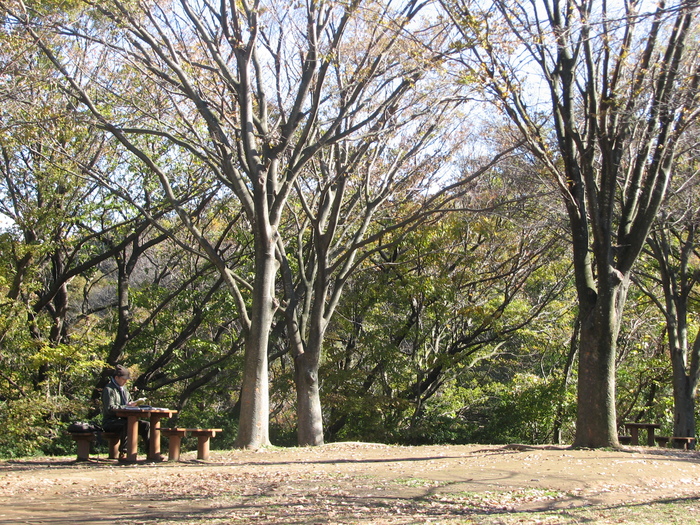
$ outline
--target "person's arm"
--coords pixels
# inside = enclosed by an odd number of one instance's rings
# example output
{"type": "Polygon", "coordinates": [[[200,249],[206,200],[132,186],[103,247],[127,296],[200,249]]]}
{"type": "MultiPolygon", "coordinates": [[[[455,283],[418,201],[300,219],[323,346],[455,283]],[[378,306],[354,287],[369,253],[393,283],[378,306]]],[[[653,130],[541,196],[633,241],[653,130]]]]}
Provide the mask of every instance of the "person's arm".
{"type": "MultiPolygon", "coordinates": [[[[137,402],[133,401],[131,395],[129,391],[126,387],[122,387],[125,395],[126,404],[124,405],[120,405],[120,408],[127,407],[132,407],[137,406],[137,402]]],[[[121,394],[117,391],[119,390],[115,389],[115,393],[118,402],[121,402],[121,394]]]]}
{"type": "Polygon", "coordinates": [[[136,406],[136,404],[132,399],[130,392],[125,388],[124,388],[127,404],[126,406],[136,406]]]}

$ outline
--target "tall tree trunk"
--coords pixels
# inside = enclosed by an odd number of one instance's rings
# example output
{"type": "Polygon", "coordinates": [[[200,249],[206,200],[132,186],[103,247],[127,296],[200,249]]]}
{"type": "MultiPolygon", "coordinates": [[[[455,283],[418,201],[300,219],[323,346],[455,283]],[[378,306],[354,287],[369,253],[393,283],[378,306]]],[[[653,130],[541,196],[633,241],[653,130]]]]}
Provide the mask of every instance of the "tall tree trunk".
{"type": "MultiPolygon", "coordinates": [[[[586,213],[587,203],[582,185],[576,185],[571,190],[577,201],[576,207],[570,204],[567,208],[572,229],[573,257],[579,312],[578,324],[580,331],[579,336],[576,431],[573,446],[599,448],[619,445],[616,428],[615,370],[616,340],[620,324],[616,308],[616,292],[620,283],[619,279],[613,280],[609,274],[612,269],[607,263],[612,257],[609,244],[597,243],[590,231],[586,213]]],[[[576,173],[580,173],[575,164],[569,169],[576,173]]]]}
{"type": "MultiPolygon", "coordinates": [[[[673,435],[681,437],[695,437],[695,390],[691,381],[692,369],[689,375],[687,324],[687,302],[692,281],[682,274],[676,279],[664,279],[664,291],[666,295],[666,305],[667,327],[672,374],[674,409],[674,418],[673,435]],[[683,283],[681,292],[674,290],[670,284],[679,281],[683,283]]],[[[668,270],[669,266],[665,265],[663,270],[668,270]]],[[[682,267],[688,267],[684,263],[682,267]]]]}
{"type": "Polygon", "coordinates": [[[594,297],[589,296],[594,302],[594,306],[587,310],[582,307],[579,358],[577,400],[577,420],[574,446],[596,448],[614,446],[619,446],[617,431],[616,404],[616,371],[615,366],[617,346],[621,317],[629,286],[629,279],[618,280],[616,273],[606,278],[601,276],[598,280],[599,294],[594,297]]]}
{"type": "Polygon", "coordinates": [[[677,348],[671,348],[671,356],[673,380],[674,420],[673,435],[681,437],[695,437],[695,403],[693,390],[690,377],[686,372],[686,366],[684,353],[677,348]]]}
{"type": "Polygon", "coordinates": [[[664,229],[669,226],[663,223],[661,227],[650,236],[647,243],[651,250],[651,255],[658,262],[660,278],[664,292],[663,302],[650,291],[642,289],[656,302],[666,319],[672,374],[674,409],[674,424],[673,435],[681,437],[695,437],[695,389],[692,378],[697,372],[693,370],[694,354],[698,351],[689,352],[688,329],[688,308],[689,298],[696,281],[689,264],[695,250],[696,225],[691,222],[686,228],[686,238],[677,248],[670,239],[683,237],[671,229],[670,234],[664,229]]]}
{"type": "Polygon", "coordinates": [[[589,326],[582,329],[579,363],[577,417],[576,434],[574,447],[605,447],[618,444],[615,422],[615,345],[608,331],[600,330],[605,323],[599,312],[586,322],[589,326]]]}
{"type": "MultiPolygon", "coordinates": [[[[318,337],[320,328],[312,329],[309,341],[305,344],[300,323],[310,322],[314,327],[318,327],[315,316],[308,322],[303,314],[299,316],[299,297],[294,287],[293,276],[284,251],[284,246],[280,244],[280,249],[282,269],[282,275],[287,301],[285,312],[289,349],[294,361],[294,371],[297,405],[297,440],[299,446],[314,446],[323,444],[323,426],[319,384],[319,373],[320,357],[322,349],[322,336],[318,337]]],[[[307,296],[305,300],[311,300],[307,296]]]]}
{"type": "Polygon", "coordinates": [[[241,414],[236,444],[240,448],[256,449],[269,445],[269,393],[268,370],[268,345],[275,304],[274,287],[277,265],[275,255],[272,229],[268,228],[264,235],[256,235],[255,274],[250,323],[250,327],[245,345],[244,372],[241,393],[241,414]]]}
{"type": "Polygon", "coordinates": [[[283,277],[286,282],[287,294],[293,298],[287,308],[287,328],[290,347],[294,360],[295,383],[297,402],[297,438],[299,446],[316,446],[324,443],[322,408],[320,397],[319,371],[326,321],[324,316],[325,302],[328,287],[325,277],[325,269],[321,268],[312,287],[315,292],[313,299],[307,296],[306,301],[313,300],[314,304],[309,316],[302,316],[302,323],[310,325],[306,345],[301,331],[305,329],[299,326],[297,312],[299,304],[292,285],[292,277],[288,264],[284,263],[283,277]]]}
{"type": "MultiPolygon", "coordinates": [[[[688,368],[687,304],[692,282],[683,270],[676,278],[665,277],[671,267],[666,264],[663,269],[664,292],[666,296],[666,307],[667,327],[672,374],[674,406],[674,424],[673,435],[681,437],[695,437],[695,413],[694,390],[688,368]],[[681,281],[681,291],[677,291],[673,285],[681,281]]],[[[683,260],[681,267],[684,271],[688,264],[683,260]]]]}
{"type": "Polygon", "coordinates": [[[319,349],[313,350],[307,347],[306,352],[295,359],[295,379],[297,398],[298,435],[298,446],[315,446],[323,444],[323,426],[319,384],[319,349]]]}

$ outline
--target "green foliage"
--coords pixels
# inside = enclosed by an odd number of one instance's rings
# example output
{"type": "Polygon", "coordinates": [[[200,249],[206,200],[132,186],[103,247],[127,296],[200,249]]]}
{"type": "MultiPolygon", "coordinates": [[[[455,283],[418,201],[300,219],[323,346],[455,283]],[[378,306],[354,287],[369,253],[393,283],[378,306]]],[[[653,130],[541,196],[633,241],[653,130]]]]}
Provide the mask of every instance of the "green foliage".
{"type": "Polygon", "coordinates": [[[107,363],[100,359],[95,351],[80,344],[60,344],[55,346],[43,345],[34,353],[30,357],[31,368],[44,370],[45,380],[43,387],[45,391],[54,392],[58,394],[69,385],[76,384],[84,384],[92,379],[101,370],[106,367],[107,363]]]}
{"type": "Polygon", "coordinates": [[[38,394],[14,400],[8,400],[0,402],[0,425],[3,430],[0,434],[0,457],[16,457],[47,453],[63,454],[74,451],[74,444],[66,432],[66,421],[81,421],[86,419],[88,405],[84,399],[69,400],[63,397],[48,399],[44,396],[38,394]]]}
{"type": "Polygon", "coordinates": [[[565,399],[561,400],[561,380],[555,377],[545,379],[529,373],[518,373],[508,384],[494,385],[488,396],[489,402],[480,408],[487,411],[483,415],[483,424],[473,435],[473,441],[484,443],[530,443],[535,444],[550,443],[554,441],[554,426],[559,402],[564,403],[564,416],[570,423],[574,418],[574,410],[573,392],[569,392],[565,399]]]}
{"type": "Polygon", "coordinates": [[[26,330],[27,311],[22,304],[8,302],[0,315],[2,340],[0,346],[0,423],[3,430],[0,440],[0,457],[14,457],[45,453],[61,454],[74,451],[75,445],[64,430],[69,422],[87,419],[91,406],[88,400],[91,384],[103,364],[95,352],[80,342],[52,347],[48,345],[39,345],[26,330]]]}
{"type": "Polygon", "coordinates": [[[79,0],[29,0],[25,2],[26,7],[30,9],[41,9],[46,12],[66,13],[77,9],[84,4],[79,0]]]}
{"type": "MultiPolygon", "coordinates": [[[[188,403],[178,416],[177,425],[189,428],[222,428],[222,433],[217,435],[211,442],[211,449],[229,449],[234,448],[238,425],[238,421],[235,404],[238,398],[227,389],[228,380],[233,379],[222,374],[214,383],[205,388],[200,389],[190,398],[188,403]]],[[[183,442],[184,450],[196,450],[196,439],[188,439],[183,442]]]]}
{"type": "Polygon", "coordinates": [[[349,290],[342,316],[332,333],[337,343],[327,348],[327,357],[321,372],[325,382],[333,387],[322,392],[328,427],[342,426],[330,439],[369,439],[412,444],[421,443],[517,440],[540,443],[553,438],[554,426],[570,428],[572,418],[571,401],[557,379],[566,361],[574,313],[570,296],[559,287],[566,282],[567,269],[556,251],[548,252],[542,234],[515,241],[516,231],[509,222],[492,217],[481,217],[468,221],[455,213],[440,222],[420,230],[397,249],[389,263],[362,274],[349,290]],[[511,328],[534,314],[538,320],[516,329],[511,328]],[[512,274],[529,275],[527,282],[512,281],[512,274]],[[497,432],[488,422],[497,419],[497,432]],[[528,376],[524,371],[536,369],[528,376]]]}

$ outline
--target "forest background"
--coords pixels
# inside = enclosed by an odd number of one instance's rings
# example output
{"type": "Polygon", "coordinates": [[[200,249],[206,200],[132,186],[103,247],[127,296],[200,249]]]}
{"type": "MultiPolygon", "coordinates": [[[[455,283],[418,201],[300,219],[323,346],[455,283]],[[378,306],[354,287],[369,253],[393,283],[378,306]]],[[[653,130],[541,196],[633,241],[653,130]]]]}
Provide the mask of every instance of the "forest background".
{"type": "Polygon", "coordinates": [[[0,236],[0,456],[65,453],[74,447],[64,431],[71,420],[99,420],[99,392],[114,364],[127,363],[136,378],[133,387],[153,405],[177,409],[179,425],[225,428],[217,447],[310,444],[353,439],[389,443],[586,443],[583,429],[598,429],[581,406],[615,431],[592,445],[615,445],[622,421],[658,421],[666,435],[695,435],[699,357],[697,284],[700,274],[696,237],[698,222],[698,63],[697,2],[685,1],[669,6],[632,2],[609,8],[594,0],[557,3],[366,1],[337,2],[80,1],[0,1],[2,17],[0,64],[1,231],[0,236]],[[579,375],[578,356],[592,347],[586,311],[611,288],[611,312],[612,390],[612,412],[582,402],[588,379],[579,375]],[[641,234],[638,253],[624,257],[630,230],[641,234]],[[647,191],[655,196],[642,205],[629,199],[647,191]]]}

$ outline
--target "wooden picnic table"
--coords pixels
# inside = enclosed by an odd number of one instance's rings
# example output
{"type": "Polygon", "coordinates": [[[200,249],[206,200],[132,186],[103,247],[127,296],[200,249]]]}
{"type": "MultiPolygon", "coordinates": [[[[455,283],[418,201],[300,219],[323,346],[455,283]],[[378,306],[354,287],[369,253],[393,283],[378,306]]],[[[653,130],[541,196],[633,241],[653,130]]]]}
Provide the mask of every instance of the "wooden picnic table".
{"type": "Polygon", "coordinates": [[[661,428],[661,424],[651,423],[624,423],[624,427],[630,432],[631,438],[631,445],[639,445],[639,430],[642,429],[647,431],[647,444],[651,447],[655,446],[655,429],[661,428]]]}
{"type": "Polygon", "coordinates": [[[138,419],[150,419],[150,444],[147,456],[149,460],[157,460],[160,456],[161,443],[160,426],[160,420],[164,418],[169,418],[178,413],[178,411],[165,408],[149,407],[130,407],[118,409],[114,411],[117,417],[123,417],[127,419],[127,441],[128,445],[127,456],[127,461],[134,462],[137,460],[138,432],[138,419]]]}

